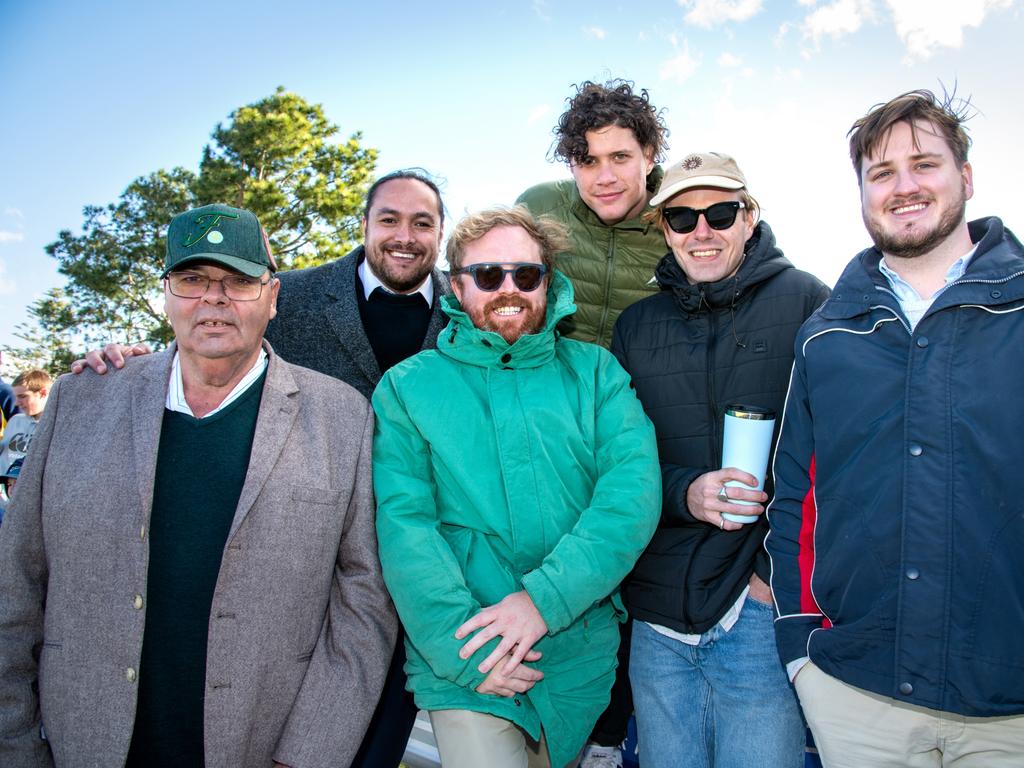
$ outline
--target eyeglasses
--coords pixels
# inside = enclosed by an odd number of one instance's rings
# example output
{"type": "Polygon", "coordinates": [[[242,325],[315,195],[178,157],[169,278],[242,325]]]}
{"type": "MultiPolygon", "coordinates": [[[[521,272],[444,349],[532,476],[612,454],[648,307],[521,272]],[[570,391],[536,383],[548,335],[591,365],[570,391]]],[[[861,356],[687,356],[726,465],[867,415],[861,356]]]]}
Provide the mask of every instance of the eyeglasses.
{"type": "Polygon", "coordinates": [[[264,280],[240,274],[230,274],[220,279],[215,279],[199,273],[184,271],[170,272],[166,278],[170,290],[173,295],[183,298],[202,298],[208,292],[211,282],[219,282],[226,297],[233,301],[251,301],[259,299],[262,293],[262,287],[270,282],[273,278],[264,280]]]}
{"type": "Polygon", "coordinates": [[[690,207],[673,207],[664,209],[663,213],[669,227],[676,233],[685,234],[692,232],[697,227],[699,216],[703,214],[709,227],[715,230],[724,230],[730,228],[734,223],[739,210],[746,208],[745,203],[738,201],[726,201],[714,204],[704,209],[698,209],[690,207]]]}
{"type": "Polygon", "coordinates": [[[488,292],[493,292],[498,290],[504,282],[506,274],[511,274],[513,282],[516,288],[524,292],[529,292],[534,290],[539,286],[548,270],[547,266],[533,263],[513,263],[512,268],[504,268],[500,263],[480,263],[456,270],[456,274],[471,274],[478,289],[488,292]]]}

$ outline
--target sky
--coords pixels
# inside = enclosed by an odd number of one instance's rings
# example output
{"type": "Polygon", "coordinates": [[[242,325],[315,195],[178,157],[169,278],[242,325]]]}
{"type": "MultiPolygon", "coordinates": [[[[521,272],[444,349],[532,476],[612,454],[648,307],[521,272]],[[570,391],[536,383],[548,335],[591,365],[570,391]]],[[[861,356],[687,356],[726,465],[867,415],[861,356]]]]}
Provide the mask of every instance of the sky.
{"type": "Polygon", "coordinates": [[[322,106],[343,140],[359,130],[364,144],[379,149],[378,172],[421,165],[441,178],[448,213],[453,218],[495,204],[509,204],[531,184],[569,176],[564,164],[549,161],[552,128],[577,82],[620,77],[646,88],[670,128],[668,163],[696,151],[721,151],[735,156],[789,260],[832,285],[853,254],[870,244],[861,223],[857,182],[848,158],[847,130],[869,108],[911,88],[950,89],[970,98],[976,113],[970,122],[975,191],[967,216],[1000,215],[1011,229],[1024,230],[1024,215],[1010,204],[1013,185],[1024,173],[1019,136],[1023,123],[1024,0],[650,0],[634,3],[539,0],[432,3],[271,2],[267,0],[155,3],[0,0],[0,345],[17,345],[14,326],[28,321],[27,305],[64,281],[43,249],[64,229],[81,232],[83,205],[112,203],[135,177],[178,165],[195,171],[211,132],[232,110],[270,95],[279,84],[322,106]]]}

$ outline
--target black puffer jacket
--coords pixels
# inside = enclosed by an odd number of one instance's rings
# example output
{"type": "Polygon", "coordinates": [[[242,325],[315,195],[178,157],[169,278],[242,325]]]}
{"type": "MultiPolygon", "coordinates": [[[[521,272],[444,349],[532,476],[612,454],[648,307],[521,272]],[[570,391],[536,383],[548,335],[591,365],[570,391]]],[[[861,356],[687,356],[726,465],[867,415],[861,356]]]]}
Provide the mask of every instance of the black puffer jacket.
{"type": "MultiPolygon", "coordinates": [[[[770,568],[762,545],[768,528],[765,518],[738,531],[724,531],[692,517],[686,506],[686,489],[699,475],[720,468],[724,406],[733,403],[761,406],[782,414],[793,360],[793,341],[800,326],[828,296],[828,288],[813,276],[794,268],[775,244],[774,237],[766,222],[760,222],[746,245],[744,260],[736,275],[713,284],[689,284],[671,252],[660,261],[656,274],[662,292],[630,306],[616,322],[611,350],[631,375],[636,392],[656,429],[663,480],[663,508],[658,530],[624,586],[623,595],[632,617],[688,633],[703,633],[715,625],[737,598],[754,571],[767,582],[770,568]]],[[[771,468],[765,490],[771,496],[771,468]]]]}

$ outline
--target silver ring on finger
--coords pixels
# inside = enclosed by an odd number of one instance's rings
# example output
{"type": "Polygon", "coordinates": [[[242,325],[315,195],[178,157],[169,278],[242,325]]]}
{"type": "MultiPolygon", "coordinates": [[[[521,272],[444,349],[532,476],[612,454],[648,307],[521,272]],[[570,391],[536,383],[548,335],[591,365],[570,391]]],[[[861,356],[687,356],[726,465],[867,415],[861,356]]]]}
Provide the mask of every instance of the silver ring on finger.
{"type": "Polygon", "coordinates": [[[730,501],[730,497],[728,496],[727,489],[724,484],[720,489],[717,494],[717,500],[728,503],[730,501]]]}
{"type": "Polygon", "coordinates": [[[723,530],[724,530],[724,524],[725,520],[726,519],[722,518],[720,520],[720,529],[723,530]]]}

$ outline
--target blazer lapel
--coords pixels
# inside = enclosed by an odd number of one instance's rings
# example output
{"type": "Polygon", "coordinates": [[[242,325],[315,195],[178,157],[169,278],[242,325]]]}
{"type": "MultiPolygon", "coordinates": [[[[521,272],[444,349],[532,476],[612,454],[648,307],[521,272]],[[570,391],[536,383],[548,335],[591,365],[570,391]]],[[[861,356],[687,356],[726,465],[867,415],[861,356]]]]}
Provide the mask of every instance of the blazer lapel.
{"type": "Polygon", "coordinates": [[[362,260],[364,252],[363,246],[359,246],[336,263],[332,280],[328,293],[335,301],[326,308],[327,320],[342,346],[347,350],[366,378],[371,382],[376,383],[382,375],[365,332],[359,310],[356,292],[357,288],[356,279],[358,264],[362,260]]]}
{"type": "Polygon", "coordinates": [[[252,450],[246,476],[229,534],[228,541],[233,537],[262,491],[283,449],[299,411],[297,399],[299,389],[286,365],[273,351],[267,343],[263,344],[269,355],[267,372],[259,411],[257,417],[252,450]]]}
{"type": "Polygon", "coordinates": [[[176,345],[173,341],[165,351],[154,356],[158,358],[163,357],[162,363],[154,360],[144,373],[131,383],[131,438],[133,445],[134,466],[140,506],[144,519],[148,522],[153,500],[156,464],[170,372],[176,345]]]}
{"type": "Polygon", "coordinates": [[[441,308],[441,297],[451,293],[450,285],[444,273],[434,268],[431,278],[433,282],[434,292],[433,304],[430,321],[420,350],[432,349],[436,348],[437,338],[446,326],[450,319],[441,308]]]}

